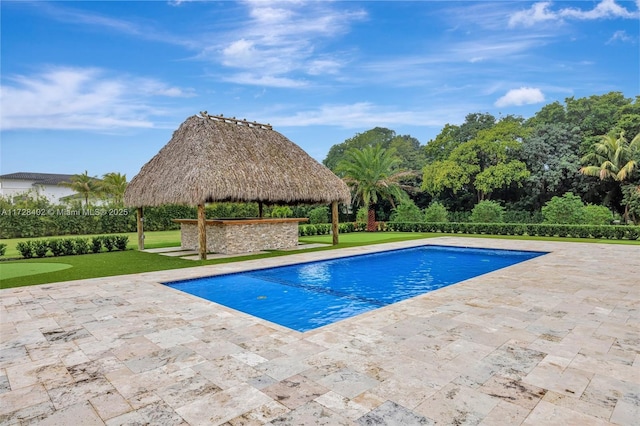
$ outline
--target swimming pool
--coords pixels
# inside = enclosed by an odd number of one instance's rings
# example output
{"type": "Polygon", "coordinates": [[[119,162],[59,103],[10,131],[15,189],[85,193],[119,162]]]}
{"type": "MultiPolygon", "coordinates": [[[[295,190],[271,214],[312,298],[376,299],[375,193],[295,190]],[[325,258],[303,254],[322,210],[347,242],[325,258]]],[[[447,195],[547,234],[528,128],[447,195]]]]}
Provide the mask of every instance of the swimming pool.
{"type": "Polygon", "coordinates": [[[428,245],[417,247],[251,271],[165,283],[171,287],[188,293],[302,332],[310,330],[465,280],[546,254],[542,252],[450,247],[445,246],[428,245]]]}

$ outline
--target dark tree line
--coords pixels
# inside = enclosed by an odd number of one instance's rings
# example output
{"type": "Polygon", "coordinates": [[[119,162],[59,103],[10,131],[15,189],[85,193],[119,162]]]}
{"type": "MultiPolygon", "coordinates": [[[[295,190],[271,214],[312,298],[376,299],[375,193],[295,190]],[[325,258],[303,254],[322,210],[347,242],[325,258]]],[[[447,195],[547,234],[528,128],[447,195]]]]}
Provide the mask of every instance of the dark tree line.
{"type": "MultiPolygon", "coordinates": [[[[481,200],[494,200],[505,206],[507,210],[537,212],[553,197],[571,193],[580,197],[584,203],[606,206],[621,215],[630,208],[636,219],[640,219],[640,210],[636,212],[640,194],[632,188],[640,188],[640,142],[633,144],[633,140],[640,132],[640,97],[626,98],[620,91],[580,98],[569,97],[562,103],[556,101],[542,107],[534,116],[527,119],[511,115],[498,118],[488,113],[469,113],[461,125],[446,124],[438,135],[424,145],[411,135],[397,135],[394,130],[378,127],[358,134],[332,147],[323,163],[340,175],[339,163],[347,157],[350,149],[360,150],[378,145],[398,156],[398,170],[418,172],[406,178],[404,185],[408,194],[418,207],[424,208],[434,201],[440,201],[451,212],[469,211],[481,200]],[[596,151],[606,137],[625,142],[630,161],[638,165],[622,180],[585,175],[586,166],[601,167],[605,157],[596,151]]],[[[381,200],[376,207],[379,218],[388,219],[392,209],[391,203],[381,200]]]]}

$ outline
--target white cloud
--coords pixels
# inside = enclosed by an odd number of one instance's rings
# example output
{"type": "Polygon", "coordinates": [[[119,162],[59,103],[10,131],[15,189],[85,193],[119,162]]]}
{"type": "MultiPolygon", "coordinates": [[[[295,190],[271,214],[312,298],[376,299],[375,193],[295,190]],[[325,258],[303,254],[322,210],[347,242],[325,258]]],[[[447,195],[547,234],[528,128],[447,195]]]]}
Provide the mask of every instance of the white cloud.
{"type": "Polygon", "coordinates": [[[632,13],[625,8],[619,5],[613,0],[602,0],[596,7],[591,10],[584,11],[579,9],[572,8],[560,9],[559,14],[564,17],[569,17],[580,20],[590,20],[610,18],[617,18],[615,17],[631,19],[638,16],[637,13],[632,13]]]}
{"type": "Polygon", "coordinates": [[[262,75],[258,73],[243,72],[230,75],[226,75],[220,78],[225,81],[234,83],[265,87],[290,88],[300,88],[305,87],[309,84],[303,80],[269,75],[262,75]]]}
{"type": "Polygon", "coordinates": [[[344,65],[339,52],[321,53],[318,47],[322,43],[348,31],[352,22],[364,19],[366,15],[362,10],[351,10],[344,7],[335,10],[329,2],[280,2],[246,1],[249,19],[241,23],[239,30],[226,34],[220,34],[219,38],[228,39],[215,49],[205,48],[198,57],[208,59],[219,60],[223,65],[240,70],[238,75],[227,77],[227,81],[249,81],[258,84],[268,85],[273,82],[277,87],[283,87],[283,81],[289,87],[305,87],[309,82],[299,76],[313,76],[338,73],[344,65]],[[293,80],[299,80],[296,85],[293,80]]]}
{"type": "Polygon", "coordinates": [[[445,123],[464,116],[462,109],[449,110],[439,106],[431,110],[399,110],[381,106],[368,102],[359,102],[351,104],[339,104],[323,105],[316,109],[303,111],[296,109],[296,113],[283,113],[282,115],[265,117],[262,113],[262,120],[270,123],[275,126],[290,127],[310,126],[315,125],[334,126],[351,129],[381,126],[389,126],[389,127],[406,125],[417,126],[441,126],[445,123]]]}
{"type": "Polygon", "coordinates": [[[606,44],[611,44],[617,41],[624,42],[622,43],[630,42],[634,42],[634,38],[626,33],[625,31],[621,30],[620,31],[616,31],[612,36],[607,42],[606,44]]]}
{"type": "Polygon", "coordinates": [[[250,67],[255,59],[256,53],[254,42],[243,39],[235,41],[223,49],[222,53],[223,55],[223,64],[227,66],[236,67],[250,67]]]}
{"type": "Polygon", "coordinates": [[[198,1],[196,0],[169,0],[168,3],[169,5],[174,6],[180,6],[184,3],[188,3],[194,1],[198,1]]]}
{"type": "Polygon", "coordinates": [[[530,9],[514,13],[509,20],[509,27],[515,27],[521,25],[528,27],[544,21],[557,20],[558,18],[557,14],[548,10],[552,2],[542,2],[533,4],[530,9]]]}
{"type": "Polygon", "coordinates": [[[520,87],[522,88],[509,90],[506,94],[498,99],[495,103],[495,107],[517,106],[540,103],[544,102],[545,98],[541,90],[537,88],[525,87],[520,87]]]}
{"type": "Polygon", "coordinates": [[[105,71],[95,68],[53,68],[36,75],[5,76],[3,80],[11,82],[2,84],[0,94],[2,109],[0,124],[1,130],[26,129],[87,129],[108,130],[127,128],[154,127],[150,117],[158,114],[158,110],[154,103],[158,97],[189,97],[194,95],[192,91],[170,86],[153,79],[126,76],[116,77],[108,76],[105,71]]]}
{"type": "Polygon", "coordinates": [[[309,62],[307,72],[311,75],[316,75],[337,74],[342,67],[341,63],[335,60],[327,59],[318,59],[316,60],[312,60],[309,62]]]}
{"type": "MultiPolygon", "coordinates": [[[[615,0],[601,0],[592,10],[584,10],[576,8],[564,8],[556,10],[551,10],[552,3],[548,1],[535,3],[529,9],[520,11],[511,15],[508,24],[511,28],[520,26],[529,27],[547,21],[557,21],[565,19],[586,20],[592,20],[614,18],[633,19],[639,17],[639,13],[630,11],[624,7],[617,4],[615,0]]],[[[637,2],[638,8],[640,8],[640,2],[637,2]]]]}

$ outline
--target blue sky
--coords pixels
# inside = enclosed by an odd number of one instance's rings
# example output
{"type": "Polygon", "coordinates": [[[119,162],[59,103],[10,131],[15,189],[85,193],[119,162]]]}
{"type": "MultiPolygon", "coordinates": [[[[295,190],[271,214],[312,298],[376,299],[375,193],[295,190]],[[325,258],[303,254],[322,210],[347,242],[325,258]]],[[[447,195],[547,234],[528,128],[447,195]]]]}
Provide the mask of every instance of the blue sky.
{"type": "Polygon", "coordinates": [[[607,0],[561,2],[495,1],[280,1],[104,1],[33,2],[2,0],[1,13],[0,172],[83,173],[98,176],[111,171],[126,173],[129,180],[170,140],[172,133],[186,118],[202,111],[269,123],[321,162],[331,146],[378,125],[416,137],[423,145],[436,136],[446,123],[460,124],[469,112],[488,112],[497,116],[511,114],[530,117],[546,103],[618,91],[630,98],[640,94],[640,1],[607,0]]]}

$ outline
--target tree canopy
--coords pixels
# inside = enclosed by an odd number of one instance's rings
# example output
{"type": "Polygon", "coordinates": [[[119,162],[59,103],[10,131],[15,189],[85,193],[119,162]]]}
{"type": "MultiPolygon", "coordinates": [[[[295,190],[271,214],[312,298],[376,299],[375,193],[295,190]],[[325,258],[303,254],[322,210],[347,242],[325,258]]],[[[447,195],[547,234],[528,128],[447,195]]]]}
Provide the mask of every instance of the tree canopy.
{"type": "Polygon", "coordinates": [[[524,163],[515,157],[521,148],[523,138],[528,130],[522,126],[521,121],[511,117],[507,117],[489,128],[478,131],[474,138],[460,144],[454,148],[445,160],[439,160],[425,166],[424,171],[422,188],[433,195],[438,195],[445,189],[450,189],[455,193],[463,189],[477,194],[478,201],[489,199],[494,190],[520,184],[531,174],[524,163]]]}
{"type": "Polygon", "coordinates": [[[425,158],[424,148],[422,147],[417,139],[408,135],[397,135],[395,131],[385,128],[377,127],[357,135],[331,147],[327,156],[323,161],[323,164],[335,172],[340,161],[344,159],[350,149],[363,149],[367,147],[374,147],[378,145],[383,149],[394,149],[395,153],[399,160],[399,167],[409,170],[420,170],[424,164],[425,158]]]}
{"type": "MultiPolygon", "coordinates": [[[[542,206],[552,199],[570,192],[587,204],[604,205],[621,214],[638,203],[633,188],[640,188],[640,175],[636,166],[622,181],[611,178],[603,180],[599,178],[604,161],[598,147],[606,136],[618,139],[621,134],[631,141],[640,131],[640,96],[626,97],[620,92],[610,92],[581,98],[571,97],[544,105],[529,119],[509,115],[498,118],[489,113],[477,112],[468,113],[461,124],[446,123],[438,135],[424,145],[410,135],[398,136],[394,130],[378,127],[358,134],[331,148],[323,163],[335,171],[350,149],[362,149],[379,145],[384,149],[393,149],[400,160],[398,167],[407,170],[421,171],[419,177],[406,177],[413,185],[421,188],[423,192],[411,192],[410,196],[419,208],[424,208],[434,201],[439,201],[451,211],[470,211],[475,204],[482,200],[497,200],[509,210],[536,211],[540,213],[542,206]],[[596,167],[599,173],[594,177],[586,172],[596,167]]],[[[638,164],[640,154],[635,149],[625,164],[632,160],[638,164]]],[[[391,213],[392,205],[380,202],[387,215],[391,213]]],[[[624,169],[623,165],[618,165],[619,171],[624,169]]]]}

